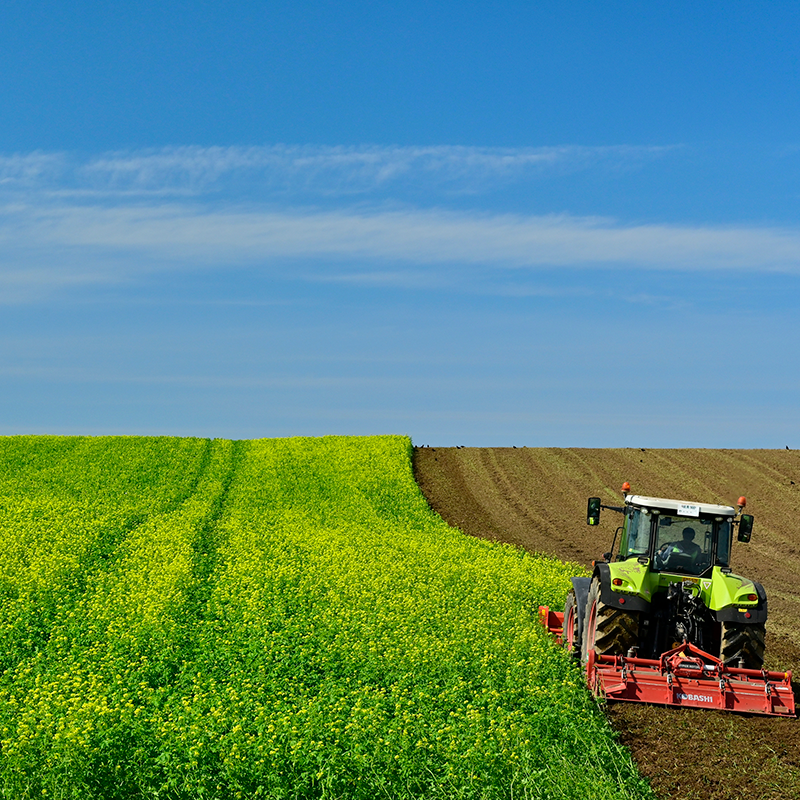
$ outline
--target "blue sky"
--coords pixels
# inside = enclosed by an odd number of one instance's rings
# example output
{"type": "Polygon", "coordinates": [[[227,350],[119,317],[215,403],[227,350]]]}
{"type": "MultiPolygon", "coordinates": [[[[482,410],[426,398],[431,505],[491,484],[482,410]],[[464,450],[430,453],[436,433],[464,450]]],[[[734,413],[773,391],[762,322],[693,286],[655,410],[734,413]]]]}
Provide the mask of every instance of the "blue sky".
{"type": "Polygon", "coordinates": [[[0,8],[0,110],[0,434],[164,434],[232,437],[399,433],[428,445],[800,447],[798,336],[800,221],[800,6],[786,3],[392,3],[260,2],[11,2],[0,8]]]}

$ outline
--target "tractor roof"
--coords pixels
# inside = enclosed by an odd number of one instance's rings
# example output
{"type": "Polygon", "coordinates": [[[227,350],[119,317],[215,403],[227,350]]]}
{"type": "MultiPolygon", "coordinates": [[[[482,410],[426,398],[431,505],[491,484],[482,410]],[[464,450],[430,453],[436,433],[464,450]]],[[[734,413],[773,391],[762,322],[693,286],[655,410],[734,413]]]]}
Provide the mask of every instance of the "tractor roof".
{"type": "Polygon", "coordinates": [[[635,495],[626,495],[626,504],[647,508],[655,508],[666,511],[671,511],[681,516],[697,516],[701,515],[720,516],[733,516],[737,513],[733,507],[714,504],[663,498],[658,498],[635,495]]]}

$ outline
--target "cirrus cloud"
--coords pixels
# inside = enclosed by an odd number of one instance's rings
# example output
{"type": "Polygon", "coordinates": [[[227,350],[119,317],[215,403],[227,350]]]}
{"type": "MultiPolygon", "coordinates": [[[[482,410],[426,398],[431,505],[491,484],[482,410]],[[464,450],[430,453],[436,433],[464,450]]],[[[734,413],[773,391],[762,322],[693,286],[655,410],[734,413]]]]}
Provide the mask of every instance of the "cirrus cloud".
{"type": "Polygon", "coordinates": [[[8,298],[25,289],[114,281],[163,270],[210,269],[244,266],[297,275],[295,263],[303,262],[303,275],[335,278],[346,264],[348,275],[386,274],[386,264],[394,265],[391,273],[402,283],[404,271],[425,268],[457,281],[460,267],[487,272],[500,268],[523,270],[608,268],[677,270],[800,271],[800,232],[783,228],[686,226],[660,224],[632,225],[595,217],[498,215],[442,210],[321,210],[219,209],[193,205],[166,204],[106,207],[83,205],[36,207],[17,205],[0,209],[0,239],[4,254],[0,277],[8,298]]]}

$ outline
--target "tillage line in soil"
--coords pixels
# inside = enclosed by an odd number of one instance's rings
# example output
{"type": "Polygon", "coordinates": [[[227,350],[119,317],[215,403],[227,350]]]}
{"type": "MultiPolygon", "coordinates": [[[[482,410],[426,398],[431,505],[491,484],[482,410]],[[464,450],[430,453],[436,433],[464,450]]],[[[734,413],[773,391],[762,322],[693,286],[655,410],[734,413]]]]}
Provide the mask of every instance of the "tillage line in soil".
{"type": "Polygon", "coordinates": [[[221,490],[215,499],[209,513],[199,525],[194,546],[194,562],[193,569],[195,580],[193,587],[187,594],[186,606],[188,619],[202,620],[206,617],[208,604],[213,588],[212,577],[219,564],[219,553],[222,545],[219,527],[219,522],[225,508],[232,482],[241,460],[246,442],[242,441],[232,441],[229,467],[223,481],[221,490]]]}
{"type": "MultiPolygon", "coordinates": [[[[85,579],[91,573],[108,569],[109,564],[115,560],[119,551],[119,546],[139,527],[148,521],[152,515],[147,513],[132,514],[118,529],[110,529],[99,544],[95,552],[95,560],[84,573],[84,589],[86,583],[85,579]]],[[[201,479],[209,467],[213,445],[213,441],[208,439],[205,443],[195,474],[184,490],[175,495],[165,506],[155,512],[159,516],[173,513],[189,500],[196,492],[201,479]]]]}

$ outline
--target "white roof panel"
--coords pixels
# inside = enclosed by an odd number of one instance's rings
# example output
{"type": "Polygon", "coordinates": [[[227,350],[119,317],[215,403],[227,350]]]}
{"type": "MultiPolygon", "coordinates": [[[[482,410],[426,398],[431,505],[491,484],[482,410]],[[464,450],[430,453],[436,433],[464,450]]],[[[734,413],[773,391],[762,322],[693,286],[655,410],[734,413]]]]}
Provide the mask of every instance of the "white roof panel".
{"type": "Polygon", "coordinates": [[[651,508],[655,508],[677,512],[680,506],[693,506],[698,507],[701,515],[735,515],[736,511],[733,507],[699,502],[663,498],[659,498],[635,495],[626,495],[626,502],[633,505],[651,508]]]}

